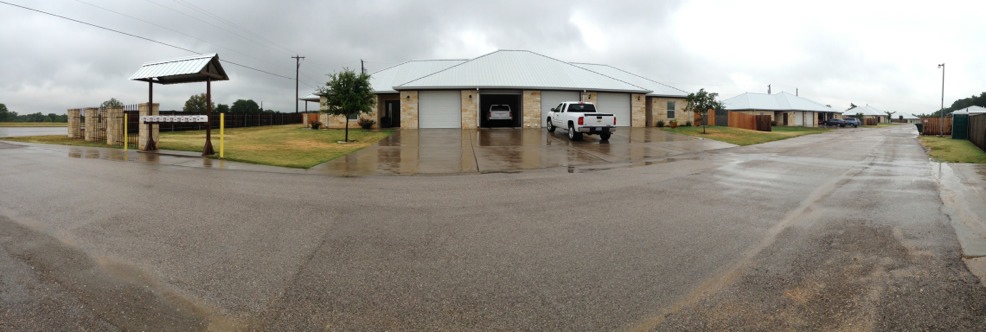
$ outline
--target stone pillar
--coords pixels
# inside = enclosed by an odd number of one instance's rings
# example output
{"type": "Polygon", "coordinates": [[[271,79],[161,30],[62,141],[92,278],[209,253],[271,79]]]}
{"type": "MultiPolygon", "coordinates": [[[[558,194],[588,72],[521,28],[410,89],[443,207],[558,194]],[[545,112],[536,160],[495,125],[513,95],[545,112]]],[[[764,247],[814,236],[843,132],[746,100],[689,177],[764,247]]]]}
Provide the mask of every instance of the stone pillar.
{"type": "Polygon", "coordinates": [[[86,141],[94,141],[97,128],[96,124],[97,124],[98,108],[84,108],[84,114],[85,118],[84,139],[86,141]]]}
{"type": "Polygon", "coordinates": [[[418,100],[418,91],[400,91],[401,119],[401,129],[419,129],[418,100]]]}
{"type": "MultiPolygon", "coordinates": [[[[142,151],[147,151],[148,136],[153,137],[155,143],[160,143],[159,125],[150,125],[151,129],[148,128],[149,126],[141,121],[139,125],[139,149],[142,151]]],[[[139,104],[139,116],[159,115],[159,104],[155,103],[152,106],[150,110],[148,110],[147,103],[139,104]]]]}
{"type": "Polygon", "coordinates": [[[631,127],[646,127],[647,125],[646,121],[647,117],[646,108],[646,96],[643,94],[631,94],[631,127]]]}
{"type": "Polygon", "coordinates": [[[106,116],[105,120],[107,121],[106,132],[106,143],[109,145],[115,145],[122,144],[123,130],[123,107],[118,107],[116,108],[108,108],[106,111],[106,116]]]}
{"type": "Polygon", "coordinates": [[[597,92],[587,91],[586,91],[581,94],[581,100],[579,101],[589,102],[595,104],[598,102],[597,92]]]}
{"type": "Polygon", "coordinates": [[[460,93],[461,116],[460,129],[473,129],[479,127],[479,96],[476,90],[461,90],[460,93]]]}
{"type": "Polygon", "coordinates": [[[80,117],[81,109],[67,109],[68,125],[68,132],[67,134],[68,138],[77,139],[81,138],[81,121],[80,117]]]}
{"type": "Polygon", "coordinates": [[[541,112],[541,92],[536,90],[524,90],[522,98],[522,115],[523,119],[522,123],[522,127],[529,128],[540,128],[542,119],[541,112]]]}

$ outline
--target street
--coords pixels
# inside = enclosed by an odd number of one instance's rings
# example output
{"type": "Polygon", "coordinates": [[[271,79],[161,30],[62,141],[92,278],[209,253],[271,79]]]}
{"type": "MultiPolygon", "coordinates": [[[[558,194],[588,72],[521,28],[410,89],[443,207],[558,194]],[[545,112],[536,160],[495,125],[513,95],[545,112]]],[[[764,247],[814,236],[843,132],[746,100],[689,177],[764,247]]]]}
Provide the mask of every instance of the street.
{"type": "Polygon", "coordinates": [[[66,156],[63,152],[0,142],[0,330],[581,330],[986,330],[986,289],[962,262],[962,250],[943,203],[931,163],[915,138],[913,125],[846,130],[751,146],[690,153],[633,164],[618,163],[573,169],[562,167],[489,174],[339,177],[308,173],[213,169],[66,156]]]}

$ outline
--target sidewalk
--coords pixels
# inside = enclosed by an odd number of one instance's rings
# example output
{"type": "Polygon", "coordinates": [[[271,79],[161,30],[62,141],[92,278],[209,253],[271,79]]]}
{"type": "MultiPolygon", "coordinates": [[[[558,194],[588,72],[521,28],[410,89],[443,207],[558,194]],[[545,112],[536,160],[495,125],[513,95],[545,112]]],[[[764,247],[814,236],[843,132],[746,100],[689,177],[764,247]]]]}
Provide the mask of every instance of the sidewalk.
{"type": "Polygon", "coordinates": [[[986,285],[986,165],[970,164],[956,164],[940,163],[934,168],[940,184],[940,194],[945,207],[945,211],[949,216],[961,246],[963,258],[972,273],[976,274],[986,285]]]}

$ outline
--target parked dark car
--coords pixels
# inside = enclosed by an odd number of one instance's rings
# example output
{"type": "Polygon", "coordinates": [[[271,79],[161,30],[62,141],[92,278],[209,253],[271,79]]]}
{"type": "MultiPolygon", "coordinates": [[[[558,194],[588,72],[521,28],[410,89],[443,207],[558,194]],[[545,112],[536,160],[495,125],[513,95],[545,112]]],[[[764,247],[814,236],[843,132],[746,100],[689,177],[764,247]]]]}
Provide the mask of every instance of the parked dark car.
{"type": "Polygon", "coordinates": [[[845,126],[850,126],[854,128],[855,128],[861,125],[860,120],[855,118],[845,118],[847,119],[843,119],[845,126]]]}
{"type": "Polygon", "coordinates": [[[843,127],[847,124],[846,123],[843,119],[833,118],[831,119],[825,120],[822,124],[830,127],[832,126],[843,127]]]}

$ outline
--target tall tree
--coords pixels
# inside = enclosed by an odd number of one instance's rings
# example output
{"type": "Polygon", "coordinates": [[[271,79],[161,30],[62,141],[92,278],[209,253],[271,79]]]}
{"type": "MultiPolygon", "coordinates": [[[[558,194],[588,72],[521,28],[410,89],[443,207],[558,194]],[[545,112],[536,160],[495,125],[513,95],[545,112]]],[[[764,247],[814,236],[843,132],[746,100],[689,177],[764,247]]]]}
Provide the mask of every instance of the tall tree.
{"type": "Polygon", "coordinates": [[[716,100],[718,93],[712,93],[706,92],[703,87],[698,93],[690,93],[686,98],[687,105],[685,110],[688,111],[697,112],[702,115],[703,123],[703,134],[706,134],[707,122],[707,112],[712,111],[719,110],[723,107],[720,101],[716,100]]]}
{"type": "Polygon", "coordinates": [[[103,108],[121,108],[124,106],[123,103],[118,100],[114,98],[112,98],[108,100],[103,102],[100,107],[103,108]]]}
{"type": "Polygon", "coordinates": [[[13,122],[16,117],[16,112],[10,112],[4,103],[0,103],[0,122],[13,122]]]}
{"type": "Polygon", "coordinates": [[[208,105],[206,98],[206,94],[203,93],[190,96],[190,97],[185,103],[183,108],[183,112],[189,113],[202,114],[206,114],[208,105]]]}
{"type": "Polygon", "coordinates": [[[230,106],[226,104],[217,104],[215,111],[219,113],[229,113],[230,111],[230,106]]]}
{"type": "Polygon", "coordinates": [[[357,115],[371,112],[375,103],[375,99],[370,84],[370,75],[362,72],[358,74],[348,68],[338,73],[332,74],[325,87],[319,89],[318,94],[326,97],[326,112],[333,115],[339,115],[344,116],[345,121],[345,141],[348,142],[348,119],[353,115],[357,115]]]}
{"type": "Polygon", "coordinates": [[[248,100],[238,99],[232,105],[230,109],[231,113],[259,113],[261,109],[259,105],[254,101],[252,99],[248,100]]]}

